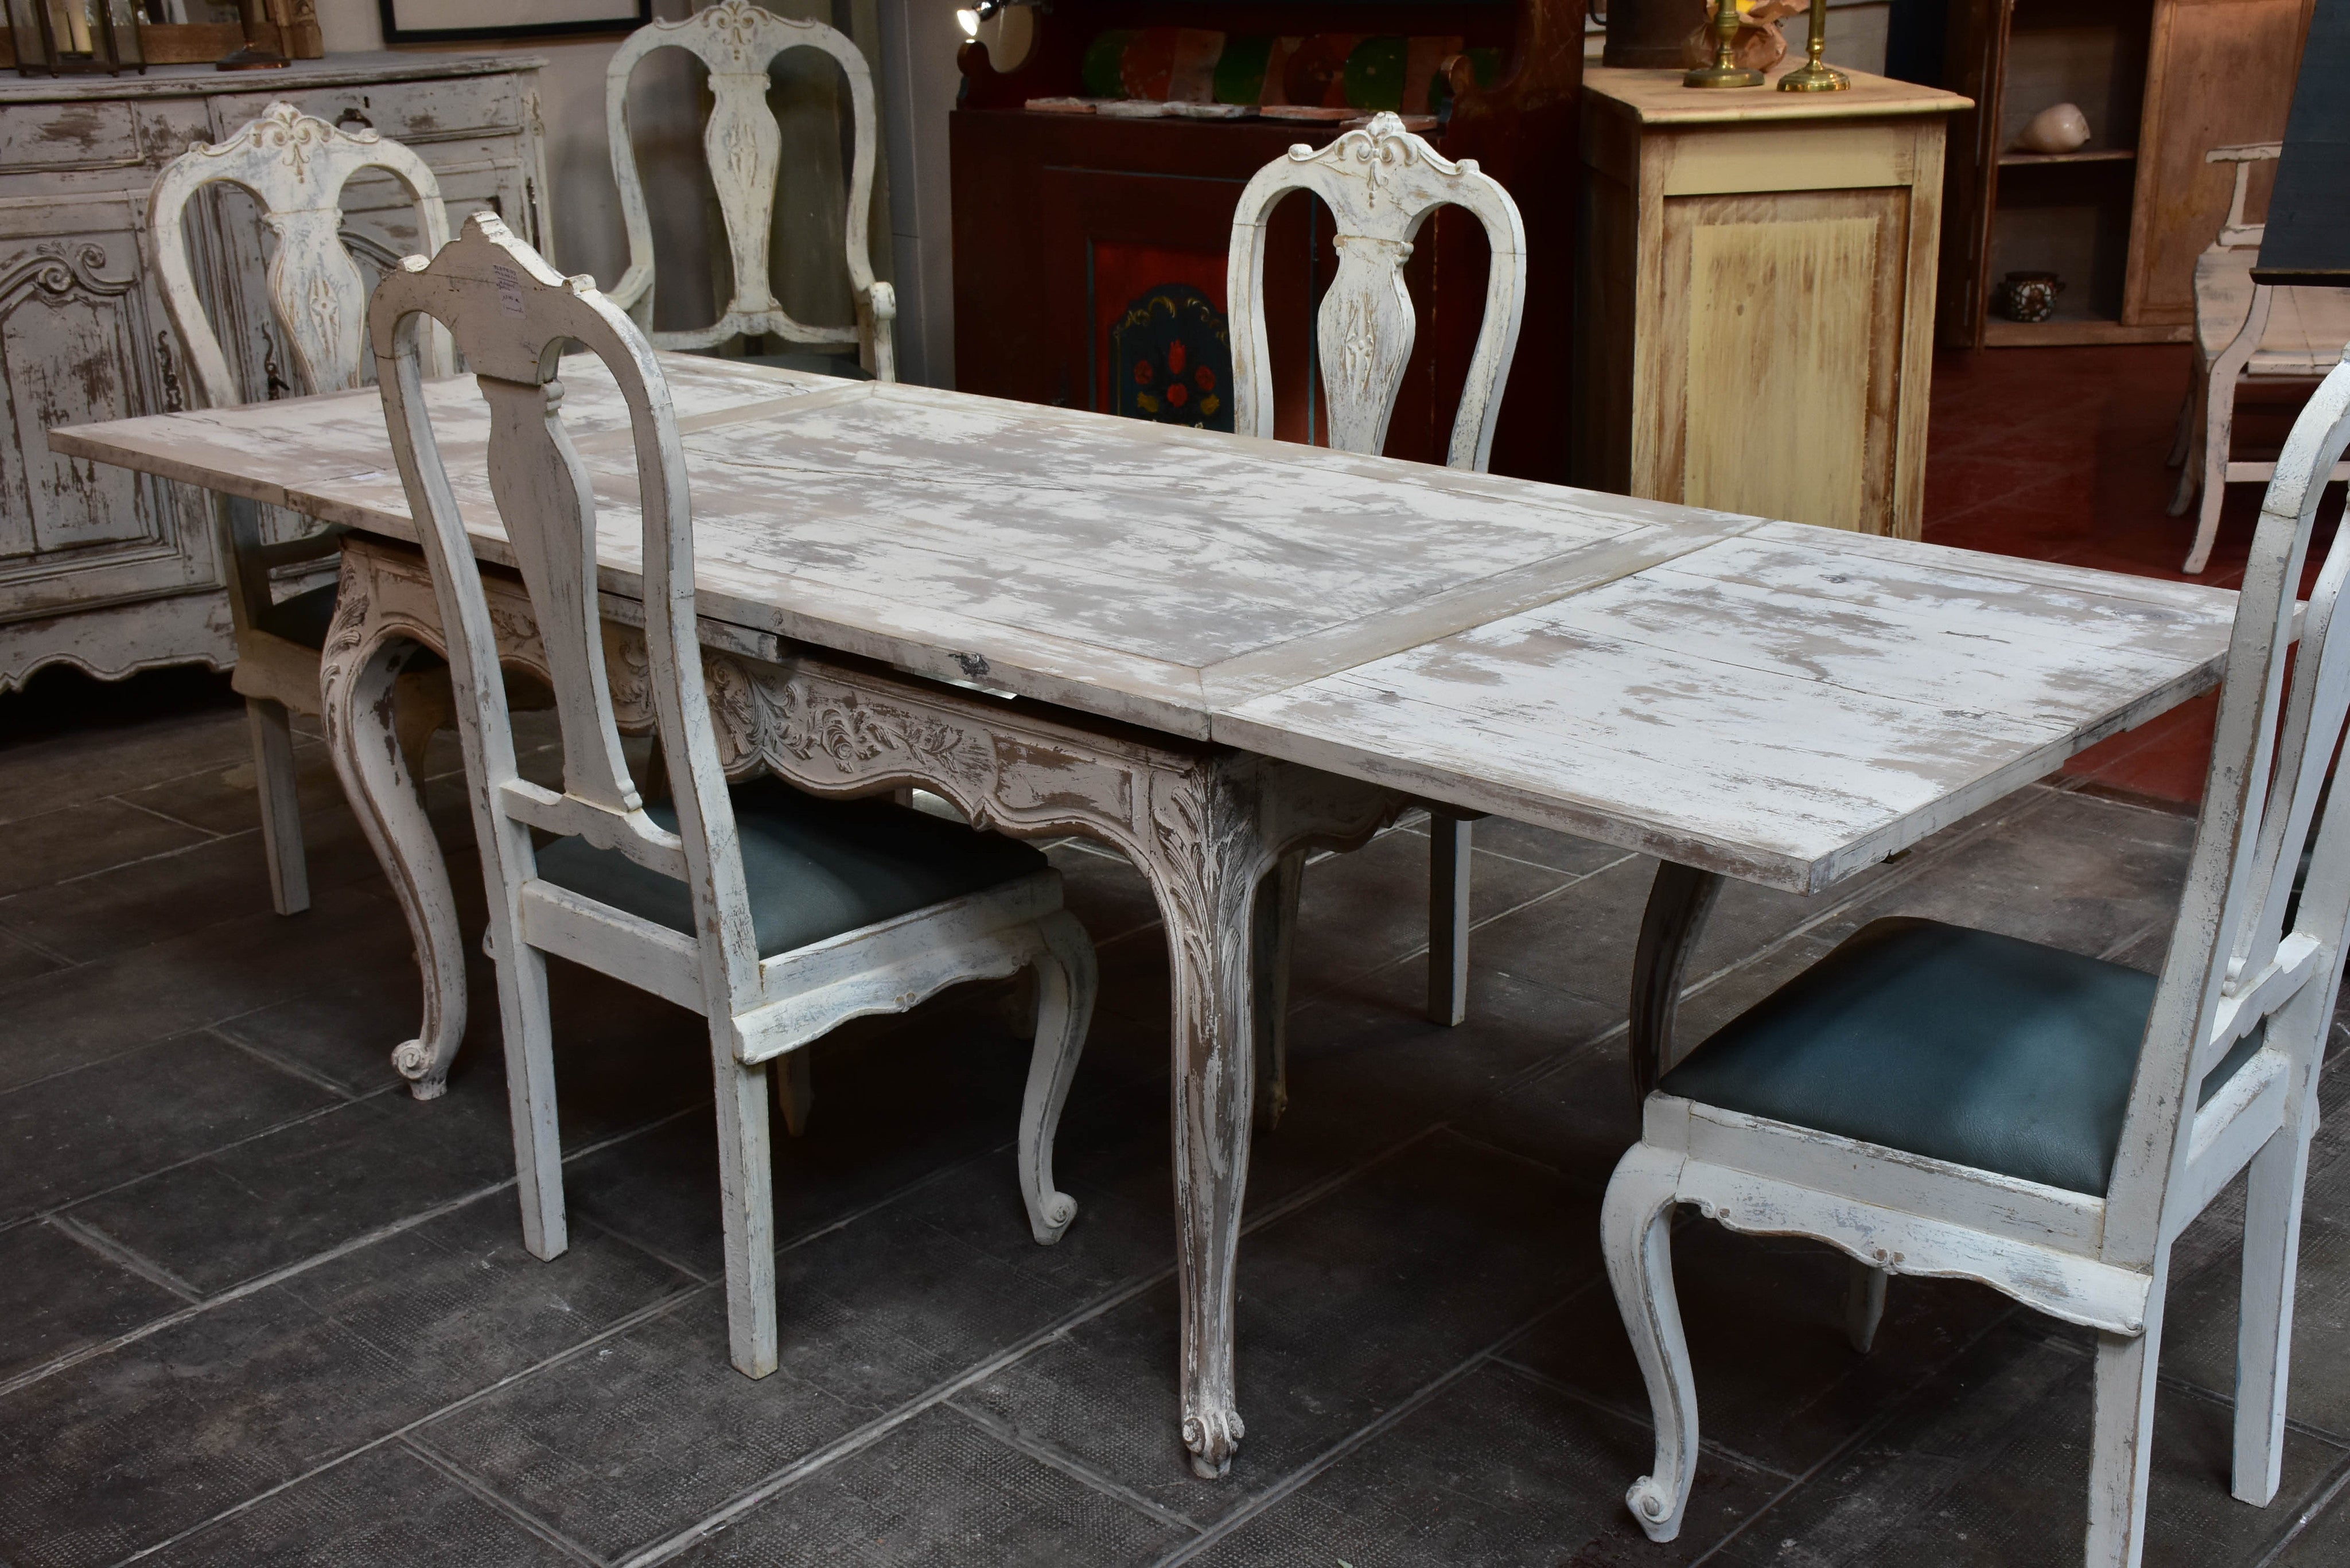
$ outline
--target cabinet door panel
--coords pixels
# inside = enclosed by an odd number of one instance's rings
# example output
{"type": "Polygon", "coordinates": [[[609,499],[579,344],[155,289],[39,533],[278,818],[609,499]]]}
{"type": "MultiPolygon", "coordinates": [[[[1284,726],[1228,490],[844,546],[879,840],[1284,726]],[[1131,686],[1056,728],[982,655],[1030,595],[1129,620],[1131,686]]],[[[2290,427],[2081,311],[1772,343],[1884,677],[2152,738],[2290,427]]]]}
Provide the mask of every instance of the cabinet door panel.
{"type": "Polygon", "coordinates": [[[48,451],[47,431],[53,426],[138,416],[157,408],[149,357],[153,314],[136,269],[137,249],[130,233],[99,231],[0,242],[0,614],[12,615],[195,585],[208,578],[213,563],[199,523],[159,483],[109,466],[59,457],[48,451]]]}

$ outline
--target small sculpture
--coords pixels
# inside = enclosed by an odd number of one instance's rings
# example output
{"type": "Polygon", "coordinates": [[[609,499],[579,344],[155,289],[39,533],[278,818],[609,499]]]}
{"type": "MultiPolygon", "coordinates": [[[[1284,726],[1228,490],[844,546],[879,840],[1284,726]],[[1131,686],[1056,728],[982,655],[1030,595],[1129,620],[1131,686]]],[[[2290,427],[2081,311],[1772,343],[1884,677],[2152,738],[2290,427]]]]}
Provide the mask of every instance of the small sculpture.
{"type": "Polygon", "coordinates": [[[2091,130],[2082,109],[2071,102],[2063,102],[2043,109],[2029,121],[2016,140],[2019,147],[2030,152],[2050,155],[2068,153],[2082,148],[2091,138],[2091,130]]]}

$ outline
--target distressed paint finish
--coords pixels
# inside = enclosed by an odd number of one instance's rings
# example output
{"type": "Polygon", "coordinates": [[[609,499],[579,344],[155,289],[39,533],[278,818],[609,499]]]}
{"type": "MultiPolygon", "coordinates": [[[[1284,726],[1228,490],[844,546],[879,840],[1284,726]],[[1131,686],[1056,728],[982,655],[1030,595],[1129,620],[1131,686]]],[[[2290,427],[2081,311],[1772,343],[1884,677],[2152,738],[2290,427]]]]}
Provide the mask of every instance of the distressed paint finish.
{"type": "MultiPolygon", "coordinates": [[[[674,407],[649,342],[587,279],[564,279],[494,217],[477,213],[432,260],[413,256],[375,293],[368,322],[395,458],[418,514],[466,753],[467,784],[488,890],[525,1246],[550,1259],[567,1248],[545,956],[579,962],[703,1013],[710,1027],[717,1111],[731,1360],[745,1375],[764,1377],[779,1365],[767,1064],[858,1015],[903,1011],[957,981],[1037,971],[1038,1022],[1018,1141],[1024,1197],[1037,1241],[1056,1241],[1076,1209],[1052,1184],[1052,1137],[1090,1018],[1096,978],[1091,945],[1062,905],[1059,873],[1045,869],[784,952],[762,953],[707,689],[694,606],[692,521],[674,407]],[[628,412],[627,441],[639,478],[646,590],[628,695],[617,703],[598,593],[595,497],[562,414],[561,348],[575,342],[608,367],[628,412]],[[494,607],[457,512],[423,396],[419,341],[436,321],[453,333],[493,412],[486,463],[520,570],[494,607]],[[686,936],[539,877],[533,830],[582,839],[686,884],[695,930],[686,936]],[[537,786],[518,774],[501,668],[511,657],[541,673],[554,687],[565,758],[560,789],[537,786]],[[653,728],[676,809],[674,831],[649,815],[619,743],[625,720],[653,728]]],[[[334,734],[348,780],[400,784],[383,674],[394,666],[362,566],[337,628],[338,677],[348,677],[334,734]]],[[[430,898],[445,897],[445,871],[429,867],[430,826],[381,816],[369,825],[411,839],[403,848],[430,898]]]]}
{"type": "MultiPolygon", "coordinates": [[[[359,109],[386,138],[409,141],[438,172],[452,209],[482,202],[534,220],[545,182],[533,88],[536,62],[518,56],[373,55],[297,62],[257,85],[255,76],[174,68],[137,77],[0,78],[0,405],[11,417],[0,418],[0,691],[49,663],[67,663],[104,680],[189,661],[225,670],[240,663],[208,499],[189,490],[61,460],[46,451],[46,427],[184,409],[200,399],[187,348],[164,308],[145,214],[155,179],[192,143],[224,140],[284,97],[327,121],[359,109]]],[[[230,364],[259,364],[266,331],[286,381],[300,380],[267,302],[266,233],[244,193],[218,187],[186,217],[187,248],[230,364]]],[[[363,275],[421,244],[406,193],[381,173],[363,176],[346,192],[347,235],[363,254],[363,275]]],[[[226,401],[263,398],[259,373],[226,401]]],[[[276,539],[293,518],[267,516],[264,533],[276,539]]]]}
{"type": "Polygon", "coordinates": [[[858,343],[863,366],[879,381],[894,381],[894,288],[874,277],[868,242],[879,131],[870,69],[850,39],[821,23],[785,17],[746,0],[721,1],[679,21],[656,21],[630,35],[615,53],[607,69],[607,124],[629,249],[629,265],[608,296],[633,313],[657,347],[672,349],[707,348],[738,335],[780,337],[796,343],[858,343]],[[732,266],[733,294],[719,319],[702,328],[650,332],[655,265],[651,227],[628,121],[628,83],[637,65],[655,50],[672,47],[688,51],[706,66],[712,109],[704,130],[704,150],[722,213],[732,266]],[[768,105],[771,62],[789,50],[816,49],[837,61],[848,83],[851,103],[851,166],[845,225],[845,258],[859,319],[854,327],[815,327],[794,319],[773,296],[769,262],[783,133],[768,105]]]}
{"type": "MultiPolygon", "coordinates": [[[[1740,1231],[1807,1236],[1837,1246],[1864,1266],[1847,1304],[1848,1332],[1864,1349],[1881,1305],[1884,1273],[1974,1279],[2043,1313],[2097,1331],[2095,1406],[2085,1556],[2091,1568],[2135,1568],[2143,1560],[2154,1405],[2171,1243],[2213,1199],[2248,1171],[2231,1490],[2239,1500],[2266,1506],[2279,1487],[2303,1181],[2317,1114],[2315,1083],[2339,989],[2350,907],[2350,806],[2324,800],[2328,771],[2350,716],[2350,643],[2336,622],[2350,569],[2350,540],[2335,539],[2318,576],[2286,682],[2319,494],[2350,441],[2350,363],[2334,369],[2294,425],[2268,492],[2231,633],[2203,811],[2178,917],[2137,1060],[2111,1178],[2102,1194],[2076,1193],[1654,1092],[1646,1098],[1642,1139],[1620,1162],[1603,1205],[1603,1241],[1611,1281],[1651,1397],[1657,1438],[1653,1467],[1627,1491],[1627,1506],[1652,1540],[1679,1534],[1699,1448],[1694,1382],[1671,1281],[1670,1225],[1679,1202],[1740,1231]],[[2215,1066],[2257,1028],[2260,1045],[2206,1101],[2199,1093],[2215,1066]],[[2295,902],[2295,868],[2305,844],[2312,858],[2295,902]]],[[[2021,691],[2012,711],[2046,713],[2054,684],[2021,691]]],[[[1920,675],[1931,691],[1949,672],[1920,675]]]]}
{"type": "Polygon", "coordinates": [[[1441,205],[1461,205],[1483,224],[1492,254],[1482,323],[1469,367],[1448,457],[1449,466],[1484,471],[1523,314],[1526,270],[1524,231],[1516,204],[1501,184],[1479,171],[1475,160],[1450,162],[1393,114],[1383,112],[1317,150],[1301,143],[1253,176],[1238,202],[1229,252],[1228,290],[1233,330],[1235,429],[1269,439],[1274,431],[1274,399],[1263,290],[1264,238],[1274,206],[1293,191],[1308,190],[1328,205],[1339,265],[1319,306],[1319,351],[1332,447],[1374,454],[1381,451],[1417,327],[1402,271],[1422,224],[1441,205]]]}
{"type": "MultiPolygon", "coordinates": [[[[1241,1429],[1230,1391],[1230,1270],[1253,1089],[1244,961],[1249,905],[1267,871],[1304,845],[1359,836],[1409,797],[1555,824],[1714,872],[1803,890],[1824,887],[2210,683],[2223,656],[2232,594],[1815,529],[1441,468],[904,387],[857,385],[685,356],[663,361],[693,497],[694,592],[714,741],[728,768],[764,765],[806,788],[867,791],[920,783],[1003,831],[1084,833],[1133,856],[1158,890],[1177,968],[1175,1124],[1183,1172],[1185,1411],[1203,1470],[1227,1463],[1241,1429]]],[[[214,410],[58,433],[57,449],[220,488],[397,542],[419,537],[385,443],[379,397],[367,389],[250,411],[214,410]]],[[[578,358],[563,365],[565,425],[597,501],[599,606],[608,620],[647,618],[640,498],[623,404],[609,376],[578,358]]],[[[448,469],[449,501],[478,560],[515,564],[485,477],[490,418],[467,383],[422,386],[448,469]]],[[[625,694],[632,655],[607,659],[625,694]]]]}
{"type": "MultiPolygon", "coordinates": [[[[418,154],[368,130],[347,131],[282,100],[220,142],[194,144],[163,169],[148,198],[149,234],[163,302],[185,350],[195,403],[218,407],[243,401],[192,274],[187,218],[190,202],[209,185],[228,182],[254,196],[274,244],[267,261],[266,290],[272,315],[300,387],[317,392],[359,386],[367,295],[359,270],[341,240],[343,187],[366,171],[387,171],[411,200],[419,238],[434,249],[447,239],[447,221],[436,178],[418,154]]],[[[281,916],[298,913],[310,904],[288,714],[319,712],[320,662],[308,648],[265,630],[258,622],[271,606],[271,571],[332,556],[336,542],[328,533],[271,544],[254,508],[224,502],[217,528],[236,643],[235,690],[246,698],[273,906],[281,916]]],[[[405,733],[414,748],[452,715],[445,680],[420,673],[401,681],[411,717],[405,733]]],[[[444,343],[435,338],[431,364],[445,370],[444,343]]],[[[438,1078],[418,1081],[419,1094],[440,1089],[438,1078]]]]}
{"type": "MultiPolygon", "coordinates": [[[[262,207],[262,221],[276,241],[267,265],[267,298],[304,391],[323,392],[359,386],[363,358],[366,293],[359,269],[342,244],[340,197],[346,182],[364,171],[382,170],[407,189],[427,254],[448,242],[447,218],[436,176],[419,155],[368,129],[346,130],[282,101],[216,144],[195,144],[165,169],[149,195],[149,221],[164,304],[183,343],[201,401],[214,407],[243,401],[196,288],[189,260],[186,207],[195,193],[213,182],[231,182],[250,193],[262,207]]],[[[445,374],[446,356],[436,343],[430,353],[435,374],[445,374]]]]}

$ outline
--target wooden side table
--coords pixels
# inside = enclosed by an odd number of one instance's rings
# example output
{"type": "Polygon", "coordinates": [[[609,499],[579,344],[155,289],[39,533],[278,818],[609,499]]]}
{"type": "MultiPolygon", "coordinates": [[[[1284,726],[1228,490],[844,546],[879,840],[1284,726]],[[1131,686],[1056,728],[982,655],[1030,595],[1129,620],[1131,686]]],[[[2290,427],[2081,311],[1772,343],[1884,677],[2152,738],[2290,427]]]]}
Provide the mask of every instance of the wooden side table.
{"type": "Polygon", "coordinates": [[[1855,72],[1851,90],[1827,94],[1684,88],[1679,71],[1594,68],[1586,73],[1581,142],[1583,249],[1577,276],[1573,469],[1576,483],[1622,493],[1913,539],[1919,537],[1946,116],[1970,102],[1952,93],[1855,72]]]}

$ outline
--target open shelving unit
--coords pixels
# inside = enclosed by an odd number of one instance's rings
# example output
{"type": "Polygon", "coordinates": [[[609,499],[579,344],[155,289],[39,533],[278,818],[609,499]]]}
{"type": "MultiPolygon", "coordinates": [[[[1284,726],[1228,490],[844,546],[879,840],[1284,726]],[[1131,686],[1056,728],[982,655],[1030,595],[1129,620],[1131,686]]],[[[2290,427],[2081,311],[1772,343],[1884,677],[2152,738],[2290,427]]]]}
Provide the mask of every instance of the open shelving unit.
{"type": "Polygon", "coordinates": [[[1973,348],[2186,341],[2192,335],[2194,257],[2215,236],[2228,207],[2230,175],[2203,163],[2210,147],[2281,137],[2312,0],[1953,0],[1944,83],[1978,105],[1953,125],[1946,171],[1938,337],[1944,345],[1973,348]],[[2041,323],[2018,323],[1996,314],[1996,287],[2009,271],[2052,270],[2064,281],[2054,315],[2041,323]],[[2093,134],[2083,149],[2062,154],[2028,153],[2016,146],[2021,131],[2040,110],[2068,100],[2083,109],[2093,134]]]}

